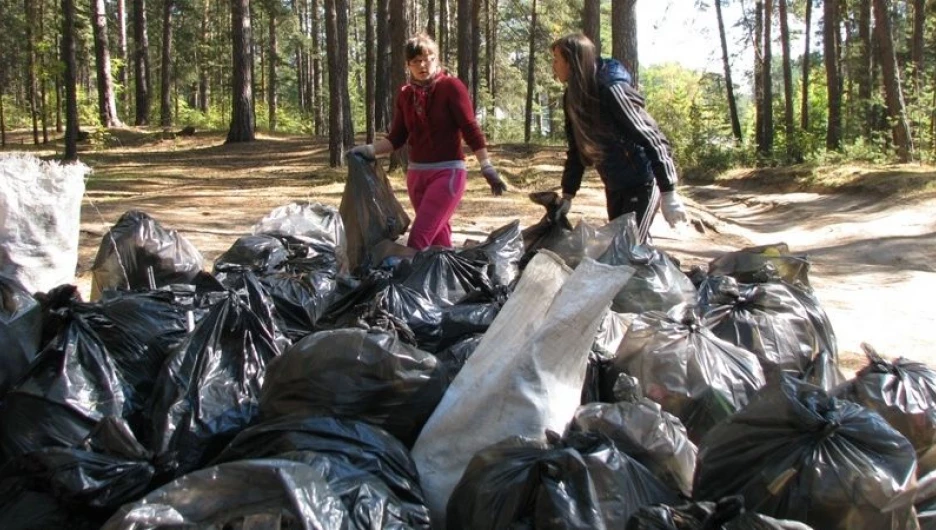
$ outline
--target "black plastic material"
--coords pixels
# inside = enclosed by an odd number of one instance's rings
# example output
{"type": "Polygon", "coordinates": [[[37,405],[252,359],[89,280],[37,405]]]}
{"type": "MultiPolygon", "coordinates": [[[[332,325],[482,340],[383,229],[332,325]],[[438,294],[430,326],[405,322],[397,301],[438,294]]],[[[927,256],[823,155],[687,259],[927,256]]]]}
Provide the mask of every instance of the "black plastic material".
{"type": "Polygon", "coordinates": [[[26,372],[29,365],[35,358],[41,348],[42,332],[42,308],[32,295],[15,279],[0,275],[0,346],[0,401],[6,393],[26,372]]]}
{"type": "Polygon", "coordinates": [[[526,528],[549,529],[605,529],[622,528],[632,513],[645,504],[677,502],[677,495],[662,484],[640,464],[608,442],[578,434],[569,438],[548,443],[513,437],[479,451],[471,460],[448,502],[446,528],[450,530],[526,528]]]}
{"type": "Polygon", "coordinates": [[[357,155],[347,156],[348,175],[339,210],[346,231],[348,248],[347,252],[351,271],[366,271],[378,264],[373,262],[371,253],[374,246],[383,239],[394,241],[408,229],[410,220],[406,212],[395,196],[389,181],[379,164],[373,161],[368,161],[357,155]]]}
{"type": "Polygon", "coordinates": [[[629,520],[625,530],[813,530],[807,525],[795,521],[779,520],[756,513],[744,511],[742,498],[736,496],[723,499],[718,502],[707,502],[687,503],[674,506],[659,505],[642,507],[629,520]]]}
{"type": "Polygon", "coordinates": [[[383,428],[411,447],[426,421],[435,409],[446,389],[445,373],[434,356],[404,343],[386,332],[357,329],[341,329],[314,333],[299,341],[268,367],[262,391],[260,407],[264,420],[295,414],[342,417],[361,420],[383,428]]]}
{"type": "Polygon", "coordinates": [[[129,290],[152,289],[173,284],[191,284],[202,271],[203,257],[188,240],[174,230],[167,230],[146,213],[139,211],[127,211],[103,237],[92,268],[91,300],[97,300],[104,289],[118,289],[129,290]]]}
{"type": "Polygon", "coordinates": [[[822,530],[912,530],[916,521],[912,503],[915,484],[916,458],[912,445],[879,415],[857,404],[831,397],[820,388],[786,375],[764,388],[747,407],[710,431],[701,442],[693,492],[696,500],[716,500],[728,495],[742,495],[749,510],[778,518],[798,520],[822,530]]]}

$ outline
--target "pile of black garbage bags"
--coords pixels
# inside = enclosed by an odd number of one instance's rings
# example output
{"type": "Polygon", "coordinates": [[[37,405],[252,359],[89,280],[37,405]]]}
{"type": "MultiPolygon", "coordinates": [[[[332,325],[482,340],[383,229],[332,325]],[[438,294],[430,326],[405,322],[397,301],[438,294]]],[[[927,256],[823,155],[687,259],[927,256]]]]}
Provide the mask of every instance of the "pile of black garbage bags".
{"type": "MultiPolygon", "coordinates": [[[[841,376],[833,327],[808,284],[808,260],[780,244],[730,252],[691,272],[653,245],[636,243],[634,218],[628,214],[601,227],[552,221],[553,195],[530,196],[547,210],[539,223],[524,229],[515,221],[461,248],[412,252],[395,243],[410,223],[379,167],[352,157],[341,208],[299,202],[275,209],[207,267],[201,254],[180,234],[140,211],[126,212],[103,238],[94,264],[90,302],[71,285],[31,294],[13,279],[0,278],[0,529],[297,528],[309,529],[530,528],[911,530],[936,529],[936,372],[921,363],[889,359],[867,347],[868,364],[851,380],[841,376]],[[502,338],[533,325],[518,297],[536,295],[544,255],[562,278],[581,268],[628,271],[593,325],[539,332],[529,348],[502,338]],[[447,488],[427,487],[436,471],[426,449],[456,442],[453,438],[507,432],[524,420],[511,414],[516,398],[533,409],[558,400],[553,380],[575,389],[538,435],[506,436],[466,456],[447,488]],[[516,395],[484,374],[529,354],[517,377],[531,383],[516,395]],[[578,337],[560,363],[537,362],[544,337],[578,337]],[[480,422],[458,411],[490,402],[495,409],[480,422]],[[457,418],[458,430],[425,427],[445,425],[442,414],[457,418]]],[[[567,295],[544,299],[547,326],[567,325],[547,315],[576,297],[567,295]]]]}

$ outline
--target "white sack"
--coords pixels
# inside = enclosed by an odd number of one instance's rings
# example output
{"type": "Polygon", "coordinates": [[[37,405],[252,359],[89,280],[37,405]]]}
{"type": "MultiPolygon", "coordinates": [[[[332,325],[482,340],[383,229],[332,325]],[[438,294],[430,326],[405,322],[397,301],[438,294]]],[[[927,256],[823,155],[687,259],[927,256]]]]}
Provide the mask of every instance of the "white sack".
{"type": "Polygon", "coordinates": [[[57,162],[45,162],[31,155],[22,153],[0,154],[0,273],[16,279],[31,293],[48,291],[60,285],[74,283],[78,254],[81,202],[85,188],[84,179],[91,169],[80,163],[64,165],[57,162]]]}
{"type": "Polygon", "coordinates": [[[598,327],[613,297],[634,273],[632,267],[602,265],[586,257],[572,274],[559,257],[542,250],[528,264],[516,288],[422,430],[411,453],[418,469],[422,486],[435,528],[444,528],[446,503],[472,457],[477,451],[511,436],[545,439],[545,430],[562,433],[579,405],[586,372],[588,354],[598,327]]]}

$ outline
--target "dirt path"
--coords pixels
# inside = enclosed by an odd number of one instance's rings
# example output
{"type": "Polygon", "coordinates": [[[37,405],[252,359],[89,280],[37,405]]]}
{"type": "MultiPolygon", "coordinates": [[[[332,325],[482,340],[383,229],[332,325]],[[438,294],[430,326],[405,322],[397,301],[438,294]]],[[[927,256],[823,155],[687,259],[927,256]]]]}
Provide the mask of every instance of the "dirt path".
{"type": "MultiPolygon", "coordinates": [[[[874,197],[804,194],[755,194],[714,186],[684,186],[691,214],[715,228],[701,233],[689,227],[676,232],[658,218],[652,230],[655,244],[679,258],[685,270],[694,264],[704,265],[721,253],[750,245],[785,242],[793,252],[808,254],[813,266],[809,277],[836,331],[846,371],[865,364],[858,345],[865,340],[887,356],[906,356],[936,365],[931,328],[936,319],[936,307],[927,299],[936,292],[936,221],[931,214],[936,202],[878,204],[874,197]]],[[[338,206],[343,188],[344,170],[326,169],[326,146],[311,144],[304,138],[266,138],[250,144],[222,146],[214,136],[177,141],[152,141],[145,145],[123,146],[82,157],[94,170],[82,211],[78,285],[85,295],[90,291],[90,269],[102,237],[125,210],[138,209],[149,213],[167,228],[178,230],[204,254],[206,268],[240,236],[249,233],[251,226],[274,208],[294,201],[313,201],[338,206]]],[[[525,227],[538,221],[543,209],[527,201],[527,193],[558,185],[564,153],[560,148],[527,149],[520,147],[494,149],[499,168],[512,187],[504,197],[494,199],[474,169],[470,174],[467,194],[453,220],[456,245],[468,239],[483,239],[490,231],[518,218],[525,227]]],[[[604,197],[596,175],[587,175],[584,187],[576,199],[570,216],[599,224],[605,223],[604,197]]],[[[408,207],[401,175],[390,175],[402,203],[408,207]]]]}

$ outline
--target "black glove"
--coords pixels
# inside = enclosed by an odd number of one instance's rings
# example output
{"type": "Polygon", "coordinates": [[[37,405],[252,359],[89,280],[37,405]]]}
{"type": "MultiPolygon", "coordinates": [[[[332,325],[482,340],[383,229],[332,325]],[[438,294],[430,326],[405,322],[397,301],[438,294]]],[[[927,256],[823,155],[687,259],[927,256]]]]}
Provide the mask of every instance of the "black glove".
{"type": "Polygon", "coordinates": [[[489,161],[486,160],[482,163],[481,172],[491,189],[492,194],[496,196],[500,196],[507,190],[507,186],[499,176],[497,171],[489,161]]]}
{"type": "Polygon", "coordinates": [[[566,196],[562,196],[557,199],[555,209],[551,221],[554,223],[558,223],[567,216],[571,208],[571,197],[566,196]]]}

